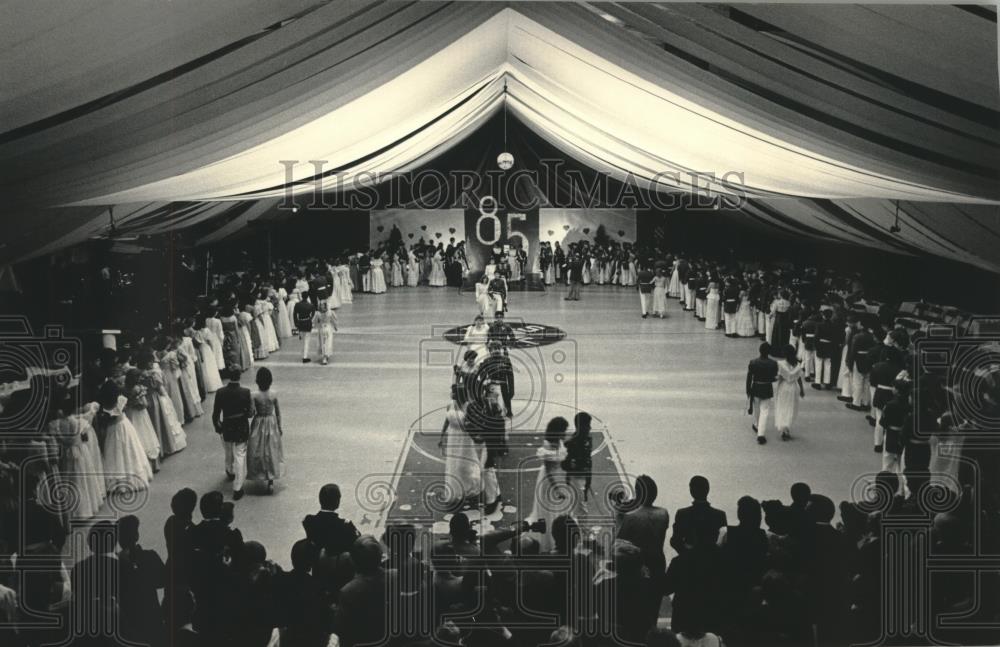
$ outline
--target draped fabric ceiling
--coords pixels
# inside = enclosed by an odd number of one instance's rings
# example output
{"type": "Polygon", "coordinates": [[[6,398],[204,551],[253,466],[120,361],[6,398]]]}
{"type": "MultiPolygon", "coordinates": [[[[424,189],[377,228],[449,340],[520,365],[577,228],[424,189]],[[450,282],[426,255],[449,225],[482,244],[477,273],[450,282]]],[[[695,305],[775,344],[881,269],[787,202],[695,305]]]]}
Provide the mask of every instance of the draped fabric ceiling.
{"type": "MultiPolygon", "coordinates": [[[[912,253],[933,253],[1000,273],[1000,126],[996,10],[989,7],[950,6],[716,5],[641,3],[372,2],[356,0],[232,0],[196,1],[77,0],[70,8],[55,0],[6,3],[0,13],[0,76],[6,83],[0,102],[0,181],[10,221],[19,224],[0,254],[9,261],[49,252],[106,232],[113,217],[118,232],[153,233],[216,222],[220,228],[201,239],[206,243],[222,239],[274,208],[284,192],[312,193],[316,171],[308,160],[320,160],[348,186],[355,179],[422,168],[479,129],[503,107],[552,147],[600,172],[669,190],[689,189],[690,173],[742,173],[748,216],[796,234],[912,253]],[[890,235],[898,207],[901,232],[890,235]]],[[[701,177],[700,185],[725,194],[733,187],[701,177]]]]}

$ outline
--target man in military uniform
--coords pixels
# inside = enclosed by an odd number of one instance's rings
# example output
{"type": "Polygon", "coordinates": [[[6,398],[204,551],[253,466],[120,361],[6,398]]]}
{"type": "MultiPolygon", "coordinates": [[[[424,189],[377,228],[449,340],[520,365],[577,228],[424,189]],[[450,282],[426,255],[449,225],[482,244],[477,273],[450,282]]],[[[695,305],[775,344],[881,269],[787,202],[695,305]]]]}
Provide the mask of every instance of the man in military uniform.
{"type": "Polygon", "coordinates": [[[496,313],[501,314],[507,310],[507,283],[502,271],[498,269],[494,277],[490,282],[488,286],[488,293],[492,300],[499,300],[499,304],[496,308],[496,313]]]}
{"type": "Polygon", "coordinates": [[[811,312],[802,323],[800,329],[803,348],[803,358],[805,381],[812,382],[816,379],[817,371],[817,358],[816,354],[817,344],[817,335],[822,318],[818,312],[811,312]]]}
{"type": "Polygon", "coordinates": [[[846,404],[847,408],[858,411],[866,411],[870,409],[870,398],[869,373],[874,363],[874,353],[877,349],[877,343],[871,330],[871,324],[867,322],[853,335],[848,353],[848,366],[851,370],[851,384],[852,402],[846,404]]]}
{"type": "Polygon", "coordinates": [[[816,380],[811,387],[815,389],[831,389],[837,377],[833,372],[833,355],[840,350],[836,342],[841,332],[838,325],[833,319],[833,312],[829,310],[822,310],[822,320],[818,324],[817,330],[816,353],[817,362],[816,371],[816,380]]]}
{"type": "Polygon", "coordinates": [[[491,385],[498,385],[505,412],[506,418],[512,418],[511,400],[514,394],[514,370],[509,357],[503,352],[503,348],[500,342],[494,340],[487,343],[490,355],[481,362],[476,378],[479,385],[477,389],[477,393],[488,393],[491,385]]]}
{"type": "Polygon", "coordinates": [[[757,442],[761,444],[766,444],[766,429],[771,416],[774,393],[774,384],[778,374],[778,365],[776,361],[770,358],[770,345],[765,342],[759,346],[759,357],[749,362],[746,381],[746,393],[750,403],[749,413],[754,416],[754,423],[751,428],[756,432],[757,442]]]}
{"type": "Polygon", "coordinates": [[[869,380],[874,392],[872,399],[872,410],[873,416],[869,416],[869,421],[874,427],[873,443],[875,452],[882,454],[885,434],[882,424],[882,417],[885,406],[894,396],[893,385],[896,377],[902,369],[902,355],[896,347],[885,345],[879,351],[879,359],[873,366],[869,374],[869,380]]]}
{"type": "Polygon", "coordinates": [[[739,300],[740,290],[739,286],[734,278],[730,277],[726,282],[722,297],[723,299],[723,314],[725,325],[725,335],[728,337],[738,337],[736,326],[736,318],[739,306],[739,300]]]}
{"type": "Polygon", "coordinates": [[[308,363],[312,360],[309,357],[309,348],[312,337],[312,321],[316,308],[309,299],[303,299],[296,303],[293,309],[293,314],[296,330],[298,330],[300,338],[303,342],[302,359],[302,363],[308,363]]]}
{"type": "Polygon", "coordinates": [[[638,272],[637,281],[640,302],[641,318],[647,318],[653,289],[654,274],[652,270],[653,260],[648,258],[646,262],[638,272]]]}
{"type": "Polygon", "coordinates": [[[503,312],[499,311],[495,313],[494,320],[490,323],[487,338],[488,343],[496,341],[501,347],[505,353],[515,344],[516,337],[511,326],[506,323],[503,312]]]}
{"type": "Polygon", "coordinates": [[[861,330],[858,315],[852,312],[847,315],[847,321],[844,330],[840,349],[842,361],[844,365],[835,371],[840,382],[841,393],[836,399],[849,404],[853,399],[852,383],[853,385],[853,363],[848,362],[848,354],[851,348],[854,336],[861,330]]]}

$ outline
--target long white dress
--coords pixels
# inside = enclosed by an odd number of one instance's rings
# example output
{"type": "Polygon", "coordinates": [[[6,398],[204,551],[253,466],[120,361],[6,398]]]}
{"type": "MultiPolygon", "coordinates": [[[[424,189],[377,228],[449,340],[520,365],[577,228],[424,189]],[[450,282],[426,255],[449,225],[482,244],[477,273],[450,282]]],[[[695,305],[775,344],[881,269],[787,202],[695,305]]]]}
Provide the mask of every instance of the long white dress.
{"type": "Polygon", "coordinates": [[[320,356],[329,358],[332,354],[332,350],[334,327],[336,316],[332,309],[325,312],[318,311],[314,314],[313,321],[314,330],[318,331],[320,356]]]}
{"type": "Polygon", "coordinates": [[[213,351],[215,352],[217,364],[221,367],[225,365],[223,354],[224,336],[222,324],[221,320],[215,317],[207,317],[205,323],[206,327],[211,333],[217,343],[213,343],[213,351]]]}
{"type": "Polygon", "coordinates": [[[652,305],[651,309],[653,314],[662,316],[666,315],[666,276],[656,276],[654,279],[654,285],[652,295],[652,305]]]}
{"type": "Polygon", "coordinates": [[[385,293],[387,289],[384,271],[384,263],[382,259],[378,258],[373,258],[371,262],[370,277],[371,275],[371,289],[372,293],[377,294],[385,293]]]}
{"type": "Polygon", "coordinates": [[[482,475],[478,446],[465,430],[465,414],[452,401],[446,412],[447,427],[444,432],[442,451],[445,459],[444,475],[445,487],[453,502],[479,496],[482,490],[482,475]]]}
{"type": "Polygon", "coordinates": [[[261,314],[260,318],[264,335],[262,342],[269,353],[278,351],[280,347],[276,329],[274,325],[272,314],[274,307],[270,301],[262,300],[258,300],[257,305],[261,314]]]}
{"type": "Polygon", "coordinates": [[[745,291],[740,294],[741,299],[739,308],[737,312],[736,327],[736,333],[741,337],[753,337],[757,335],[756,318],[754,315],[750,300],[745,291]]]}
{"type": "Polygon", "coordinates": [[[429,286],[444,287],[446,284],[446,276],[443,267],[443,260],[440,251],[435,252],[431,260],[432,264],[429,280],[429,286]]]}
{"type": "Polygon", "coordinates": [[[718,289],[713,286],[707,296],[704,317],[705,315],[705,329],[714,330],[718,328],[720,320],[720,297],[718,289]]]}
{"type": "Polygon", "coordinates": [[[493,313],[494,306],[489,295],[488,285],[478,281],[475,286],[475,298],[481,315],[485,317],[491,317],[495,314],[493,313]]]}
{"type": "Polygon", "coordinates": [[[279,339],[286,339],[292,337],[292,331],[290,315],[286,302],[287,300],[287,293],[284,287],[278,289],[277,294],[278,298],[277,303],[277,332],[279,339]]]}
{"type": "Polygon", "coordinates": [[[419,280],[420,269],[419,264],[413,251],[411,250],[407,252],[408,256],[407,265],[407,273],[406,282],[408,287],[417,287],[419,280]]]}
{"type": "Polygon", "coordinates": [[[775,395],[775,424],[778,431],[790,430],[794,423],[797,414],[800,395],[798,380],[802,376],[803,364],[799,363],[792,367],[785,359],[778,360],[778,382],[775,395]]]}
{"type": "Polygon", "coordinates": [[[220,375],[220,370],[213,347],[214,337],[207,329],[194,332],[194,341],[199,342],[198,349],[201,362],[202,379],[206,393],[213,393],[223,386],[220,375]]]}
{"type": "MultiPolygon", "coordinates": [[[[534,498],[531,512],[527,519],[530,523],[545,518],[549,523],[558,516],[571,513],[576,503],[573,490],[566,483],[565,473],[561,465],[566,456],[566,450],[562,443],[555,445],[543,441],[542,446],[535,452],[540,464],[534,490],[534,498]]],[[[540,542],[542,554],[554,548],[550,532],[543,535],[532,532],[532,536],[540,542]]]]}
{"type": "Polygon", "coordinates": [[[152,478],[152,471],[135,428],[123,412],[127,399],[120,395],[115,409],[102,411],[99,415],[107,417],[103,455],[103,461],[105,472],[105,486],[108,491],[117,491],[145,489],[152,478]]]}
{"type": "Polygon", "coordinates": [[[67,497],[70,509],[67,511],[73,518],[88,519],[98,513],[104,499],[105,493],[103,475],[100,471],[96,471],[92,463],[89,445],[98,446],[98,439],[91,426],[78,416],[69,416],[53,420],[48,424],[49,433],[59,441],[61,447],[59,465],[60,474],[63,480],[71,484],[70,494],[77,495],[67,497]]]}
{"type": "Polygon", "coordinates": [[[391,287],[402,287],[404,284],[402,268],[402,263],[398,256],[394,255],[391,262],[391,287]]]}
{"type": "Polygon", "coordinates": [[[681,287],[679,278],[678,261],[674,261],[668,289],[668,295],[674,298],[678,298],[681,293],[681,287]]]}
{"type": "Polygon", "coordinates": [[[463,340],[467,347],[467,350],[475,350],[480,357],[486,353],[486,346],[489,336],[489,325],[484,322],[481,326],[472,325],[467,330],[463,340]]]}
{"type": "Polygon", "coordinates": [[[511,270],[511,275],[510,277],[511,281],[519,281],[521,278],[521,271],[520,264],[518,261],[516,249],[511,248],[508,252],[508,265],[511,270]]]}
{"type": "Polygon", "coordinates": [[[294,318],[294,307],[301,299],[297,289],[293,289],[292,293],[289,297],[287,304],[287,309],[288,323],[292,331],[296,330],[294,318]]]}

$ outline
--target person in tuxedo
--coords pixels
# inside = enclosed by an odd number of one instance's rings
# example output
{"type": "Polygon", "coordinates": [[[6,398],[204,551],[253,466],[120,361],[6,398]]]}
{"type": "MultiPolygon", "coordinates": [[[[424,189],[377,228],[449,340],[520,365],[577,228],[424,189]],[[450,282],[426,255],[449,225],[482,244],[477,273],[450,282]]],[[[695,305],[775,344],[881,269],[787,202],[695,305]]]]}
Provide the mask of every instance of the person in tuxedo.
{"type": "Polygon", "coordinates": [[[303,342],[302,359],[302,363],[308,363],[312,360],[309,357],[309,348],[312,337],[312,321],[315,311],[315,307],[310,300],[304,299],[296,303],[293,310],[293,314],[296,328],[299,332],[300,338],[303,342]]]}
{"type": "Polygon", "coordinates": [[[689,481],[689,491],[693,499],[692,505],[678,510],[675,517],[673,533],[670,539],[670,545],[679,553],[683,553],[696,545],[699,538],[711,537],[713,532],[716,538],[719,530],[727,525],[726,512],[713,508],[708,501],[710,486],[708,479],[697,474],[689,481]]]}
{"type": "Polygon", "coordinates": [[[653,290],[654,273],[652,270],[652,259],[648,259],[647,261],[638,272],[637,283],[640,300],[640,310],[642,318],[647,318],[653,290]]]}
{"type": "Polygon", "coordinates": [[[325,557],[333,557],[349,551],[360,533],[351,521],[341,518],[337,512],[341,502],[341,491],[338,485],[330,483],[321,487],[319,494],[320,511],[316,514],[308,515],[303,519],[302,524],[308,539],[325,553],[325,557]]]}
{"type": "Polygon", "coordinates": [[[478,373],[478,384],[477,393],[484,393],[493,385],[498,385],[507,418],[512,418],[512,398],[515,393],[514,384],[514,369],[509,356],[504,353],[503,347],[499,341],[493,340],[488,343],[489,356],[483,360],[478,373]]]}
{"type": "Polygon", "coordinates": [[[495,312],[494,321],[489,324],[488,341],[496,341],[500,343],[505,352],[515,343],[516,337],[511,326],[505,322],[503,311],[495,312]]]}
{"type": "Polygon", "coordinates": [[[388,618],[389,591],[399,590],[395,571],[386,571],[382,565],[383,550],[376,538],[368,535],[358,538],[350,548],[351,560],[355,568],[355,577],[340,589],[334,621],[334,628],[342,647],[351,647],[355,645],[383,643],[388,637],[388,618]]]}
{"type": "Polygon", "coordinates": [[[570,288],[568,295],[564,300],[572,300],[576,301],[580,300],[580,294],[582,287],[582,280],[583,264],[581,259],[576,253],[572,253],[566,263],[565,270],[569,278],[570,288]]]}
{"type": "Polygon", "coordinates": [[[640,475],[635,482],[635,498],[629,508],[633,508],[618,519],[616,538],[629,541],[640,549],[643,563],[649,572],[658,591],[667,567],[664,545],[669,524],[669,514],[666,509],[653,505],[659,492],[655,482],[649,475],[640,475]]]}
{"type": "Polygon", "coordinates": [[[759,357],[752,360],[748,366],[746,382],[746,393],[750,403],[750,412],[754,417],[755,422],[752,426],[759,444],[766,444],[766,430],[772,411],[772,406],[774,395],[774,384],[778,375],[778,363],[770,357],[770,345],[765,341],[759,348],[759,357]]]}
{"type": "Polygon", "coordinates": [[[249,422],[254,410],[250,390],[240,385],[240,370],[231,366],[228,370],[228,385],[216,392],[212,420],[217,433],[221,434],[225,449],[225,471],[228,480],[233,482],[233,501],[243,498],[243,487],[246,476],[246,458],[250,427],[249,422]]]}
{"type": "Polygon", "coordinates": [[[139,519],[133,515],[126,515],[117,521],[118,540],[121,550],[118,554],[121,596],[119,600],[119,608],[121,615],[121,636],[134,644],[159,645],[165,637],[158,590],[164,587],[167,577],[165,565],[155,550],[142,548],[139,542],[139,519]]]}

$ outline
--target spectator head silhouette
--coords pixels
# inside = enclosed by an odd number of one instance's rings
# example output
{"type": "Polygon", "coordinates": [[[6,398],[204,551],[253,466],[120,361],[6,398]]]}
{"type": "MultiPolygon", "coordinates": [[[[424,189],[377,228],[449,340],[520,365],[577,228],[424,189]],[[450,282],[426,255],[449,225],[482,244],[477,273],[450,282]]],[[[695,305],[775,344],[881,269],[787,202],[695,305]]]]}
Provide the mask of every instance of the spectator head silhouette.
{"type": "Polygon", "coordinates": [[[802,482],[798,482],[791,485],[790,495],[793,503],[793,507],[802,508],[804,509],[808,503],[812,493],[811,488],[808,484],[802,482]]]}
{"type": "Polygon", "coordinates": [[[117,524],[118,544],[124,549],[132,548],[138,543],[139,537],[139,519],[133,515],[126,515],[117,520],[117,524]]]}
{"type": "Polygon", "coordinates": [[[303,572],[308,572],[312,570],[318,560],[319,554],[318,548],[309,539],[301,539],[294,544],[291,550],[291,561],[293,570],[303,572]]]}
{"type": "Polygon", "coordinates": [[[770,343],[764,342],[759,345],[759,353],[760,357],[764,358],[769,356],[771,348],[770,343]]]}
{"type": "Polygon", "coordinates": [[[363,575],[370,575],[376,573],[379,569],[381,565],[383,555],[381,546],[375,537],[368,535],[361,535],[354,543],[350,550],[350,556],[357,573],[363,575]]]}
{"type": "Polygon", "coordinates": [[[750,496],[743,496],[738,500],[737,507],[737,515],[740,526],[751,528],[759,528],[762,520],[762,513],[761,504],[754,498],[750,496]]]}
{"type": "MultiPolygon", "coordinates": [[[[658,495],[658,488],[653,478],[644,474],[637,477],[634,485],[636,501],[641,506],[652,506],[658,495]]],[[[707,498],[707,483],[706,481],[705,496],[707,498]]],[[[694,495],[693,489],[691,494],[694,495]]]]}
{"type": "Polygon", "coordinates": [[[222,516],[223,512],[224,497],[221,491],[212,491],[202,495],[199,504],[201,515],[204,519],[218,519],[222,516]]]}
{"type": "Polygon", "coordinates": [[[836,507],[832,500],[823,495],[817,494],[812,494],[809,498],[809,502],[806,508],[806,512],[809,520],[818,523],[830,523],[833,519],[836,513],[836,507]]]}
{"type": "Polygon", "coordinates": [[[171,500],[171,510],[175,516],[191,519],[198,503],[198,498],[196,492],[190,488],[182,488],[175,493],[171,500]]]}
{"type": "Polygon", "coordinates": [[[709,480],[703,476],[697,475],[690,479],[689,484],[689,492],[693,499],[697,501],[706,501],[710,490],[709,480]]]}
{"type": "Polygon", "coordinates": [[[339,508],[341,500],[341,491],[338,485],[330,483],[321,487],[319,494],[319,501],[321,510],[334,511],[339,508]]]}

